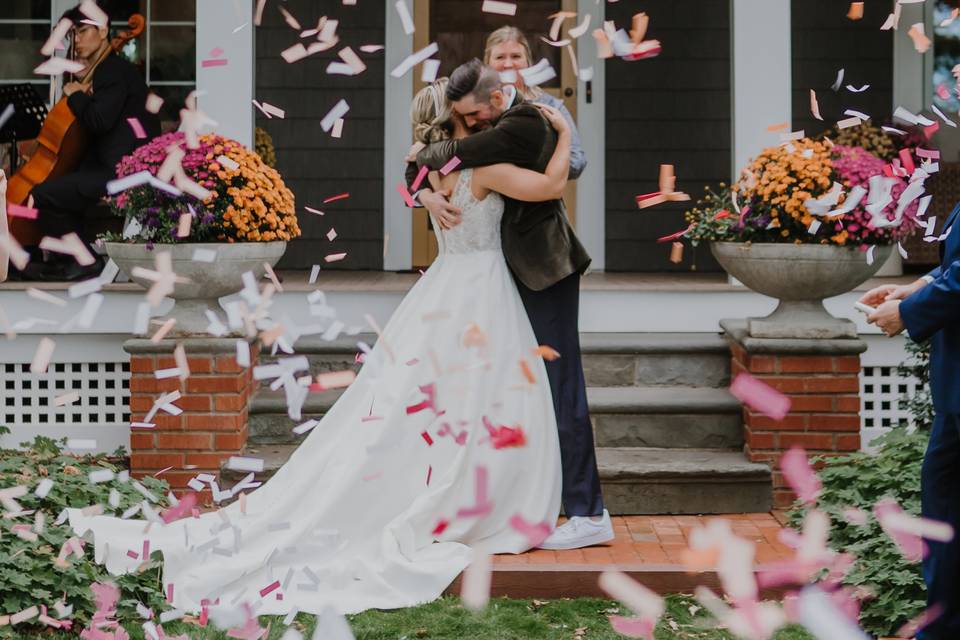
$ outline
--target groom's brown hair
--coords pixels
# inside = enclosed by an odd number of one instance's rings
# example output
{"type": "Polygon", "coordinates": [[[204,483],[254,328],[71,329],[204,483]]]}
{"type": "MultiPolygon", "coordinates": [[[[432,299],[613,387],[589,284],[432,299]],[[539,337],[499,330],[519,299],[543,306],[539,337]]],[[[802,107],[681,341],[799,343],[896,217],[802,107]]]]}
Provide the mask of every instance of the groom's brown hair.
{"type": "Polygon", "coordinates": [[[493,91],[501,88],[501,81],[498,72],[482,63],[479,59],[475,58],[456,68],[450,76],[446,91],[446,98],[452,102],[458,101],[470,94],[474,95],[476,102],[488,102],[493,91]]]}

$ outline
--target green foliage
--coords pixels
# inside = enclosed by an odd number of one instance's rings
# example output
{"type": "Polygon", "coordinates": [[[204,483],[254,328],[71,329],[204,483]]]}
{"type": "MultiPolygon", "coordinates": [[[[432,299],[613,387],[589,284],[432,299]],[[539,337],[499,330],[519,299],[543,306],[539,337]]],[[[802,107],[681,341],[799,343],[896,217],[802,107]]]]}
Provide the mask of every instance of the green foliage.
{"type": "MultiPolygon", "coordinates": [[[[845,584],[867,588],[875,596],[862,604],[861,623],[864,629],[880,636],[891,635],[905,622],[922,611],[927,604],[920,565],[906,561],[872,515],[864,526],[850,524],[843,516],[844,509],[855,507],[870,512],[875,504],[883,498],[894,498],[908,514],[920,515],[920,473],[933,412],[929,391],[922,391],[911,400],[903,399],[902,403],[910,409],[913,422],[919,427],[914,430],[901,425],[873,441],[876,453],[859,452],[848,456],[821,458],[824,465],[819,473],[824,488],[816,507],[829,515],[831,522],[830,546],[835,550],[855,554],[856,563],[845,579],[845,584]]],[[[898,369],[903,375],[915,375],[927,390],[929,378],[929,346],[908,343],[909,359],[898,369]]],[[[800,527],[805,511],[799,508],[790,514],[792,526],[800,527]]]]}
{"type": "MultiPolygon", "coordinates": [[[[118,459],[105,456],[72,456],[61,453],[59,442],[38,436],[33,443],[22,443],[24,450],[0,449],[0,489],[26,485],[29,492],[16,500],[27,514],[2,520],[0,542],[0,615],[15,613],[35,604],[50,607],[61,598],[74,607],[73,618],[81,625],[87,622],[95,609],[89,585],[97,580],[112,580],[122,589],[122,596],[119,607],[122,616],[134,616],[137,601],[142,602],[157,612],[164,610],[164,600],[160,585],[160,562],[156,558],[142,566],[140,572],[118,577],[110,576],[103,567],[94,563],[92,543],[84,546],[84,558],[69,557],[69,567],[61,568],[54,564],[63,544],[74,534],[67,523],[58,525],[53,523],[65,507],[80,508],[102,503],[106,514],[118,515],[127,508],[142,501],[144,497],[127,482],[91,483],[89,471],[106,468],[116,471],[123,470],[118,459]],[[35,510],[44,514],[45,524],[36,542],[27,541],[12,533],[11,527],[16,524],[34,524],[35,510]],[[55,482],[49,493],[42,499],[35,495],[34,490],[42,478],[49,478],[55,482]],[[119,508],[112,510],[107,503],[110,488],[116,488],[120,496],[119,508]]],[[[166,483],[152,477],[140,481],[150,491],[160,496],[168,490],[166,483]]],[[[9,632],[0,629],[0,637],[9,632]]]]}
{"type": "Polygon", "coordinates": [[[916,427],[928,432],[932,427],[934,416],[933,402],[929,384],[930,378],[930,350],[929,343],[915,343],[907,337],[906,348],[909,355],[907,360],[898,367],[898,374],[907,378],[914,377],[919,383],[920,389],[911,396],[902,398],[900,402],[900,408],[908,411],[916,427]]]}
{"type": "Polygon", "coordinates": [[[684,237],[695,247],[702,243],[713,241],[732,239],[739,222],[739,218],[733,206],[732,192],[729,186],[724,183],[720,183],[715,191],[710,185],[704,188],[705,193],[685,215],[685,220],[691,227],[684,237]]]}

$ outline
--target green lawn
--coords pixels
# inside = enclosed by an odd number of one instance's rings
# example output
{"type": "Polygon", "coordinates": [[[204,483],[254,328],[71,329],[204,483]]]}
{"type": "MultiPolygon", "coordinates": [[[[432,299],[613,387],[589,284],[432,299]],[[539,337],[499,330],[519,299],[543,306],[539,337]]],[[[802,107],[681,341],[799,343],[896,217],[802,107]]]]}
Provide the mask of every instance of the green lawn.
{"type": "MultiPolygon", "coordinates": [[[[358,640],[412,640],[419,638],[442,640],[606,640],[622,638],[611,629],[607,619],[610,614],[628,615],[616,602],[597,599],[578,599],[547,601],[494,599],[486,612],[475,614],[465,610],[456,598],[446,598],[415,608],[387,612],[371,611],[348,617],[358,640]]],[[[661,621],[656,634],[657,640],[691,639],[704,640],[728,640],[732,635],[712,628],[710,621],[689,596],[669,596],[667,613],[661,621]]],[[[224,632],[183,623],[169,623],[163,627],[168,635],[186,633],[194,640],[229,640],[224,632]]],[[[279,640],[285,630],[281,617],[263,616],[260,625],[270,627],[269,640],[279,640]]],[[[309,639],[313,630],[313,616],[300,614],[293,625],[309,639]]],[[[812,640],[802,629],[790,628],[780,632],[774,640],[812,640]]],[[[142,628],[135,624],[127,626],[132,640],[143,640],[142,628]]],[[[76,636],[43,634],[47,640],[73,640],[76,636]]],[[[14,638],[35,638],[39,635],[18,634],[14,638]]]]}

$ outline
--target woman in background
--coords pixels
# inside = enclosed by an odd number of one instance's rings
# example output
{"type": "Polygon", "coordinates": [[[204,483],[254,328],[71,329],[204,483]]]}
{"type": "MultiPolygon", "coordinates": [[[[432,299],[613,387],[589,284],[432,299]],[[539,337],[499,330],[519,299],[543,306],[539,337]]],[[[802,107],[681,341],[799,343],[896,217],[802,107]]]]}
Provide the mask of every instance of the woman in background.
{"type": "Polygon", "coordinates": [[[567,122],[571,132],[571,147],[569,180],[575,180],[581,175],[587,164],[586,157],[581,144],[579,133],[571,115],[565,106],[563,100],[535,87],[526,86],[519,70],[528,68],[532,63],[532,51],[528,40],[520,29],[507,25],[492,32],[487,38],[484,55],[484,62],[502,74],[514,70],[516,78],[511,82],[527,101],[543,104],[559,110],[567,122]]]}

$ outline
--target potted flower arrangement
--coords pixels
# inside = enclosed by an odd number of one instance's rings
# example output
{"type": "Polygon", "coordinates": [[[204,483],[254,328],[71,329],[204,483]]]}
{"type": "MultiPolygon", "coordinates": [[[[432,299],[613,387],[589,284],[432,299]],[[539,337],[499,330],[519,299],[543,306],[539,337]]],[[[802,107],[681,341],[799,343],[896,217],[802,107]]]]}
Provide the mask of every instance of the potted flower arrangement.
{"type": "Polygon", "coordinates": [[[217,308],[216,299],[242,289],[241,274],[251,270],[259,279],[268,265],[272,267],[282,257],[288,241],[300,235],[292,193],[285,185],[279,173],[265,164],[259,155],[235,141],[213,134],[199,136],[197,148],[190,148],[183,132],[173,132],[161,136],[142,146],[121,161],[117,170],[118,179],[148,172],[155,177],[171,170],[164,165],[171,153],[180,155],[181,181],[193,182],[191,190],[166,189],[155,181],[125,190],[111,199],[112,210],[126,219],[123,237],[107,237],[105,244],[108,255],[139,284],[148,287],[155,283],[143,270],[154,270],[158,255],[167,254],[177,281],[171,296],[178,301],[171,315],[177,318],[177,327],[190,332],[201,332],[206,325],[205,310],[210,307],[217,308]]]}
{"type": "Polygon", "coordinates": [[[713,255],[730,275],[755,291],[781,300],[778,308],[767,318],[748,320],[752,337],[789,338],[825,338],[856,337],[856,329],[852,322],[835,318],[824,310],[822,299],[848,292],[875,274],[893,251],[893,245],[916,228],[917,200],[903,199],[907,206],[900,206],[901,195],[908,187],[906,180],[885,175],[883,161],[863,149],[807,139],[764,150],[744,169],[735,185],[708,192],[686,216],[690,226],[685,235],[694,245],[709,241],[713,255]]]}

